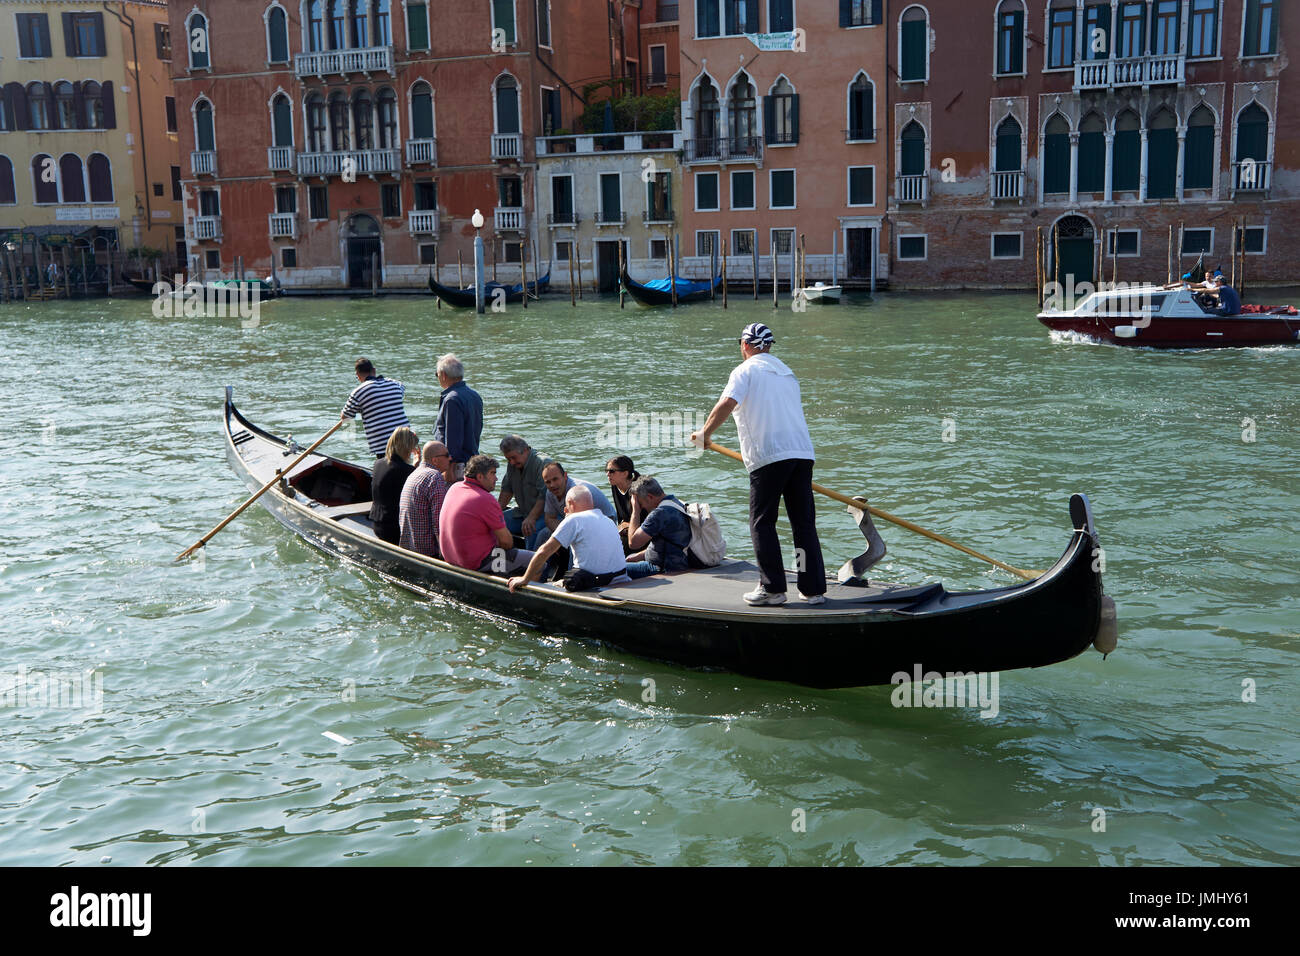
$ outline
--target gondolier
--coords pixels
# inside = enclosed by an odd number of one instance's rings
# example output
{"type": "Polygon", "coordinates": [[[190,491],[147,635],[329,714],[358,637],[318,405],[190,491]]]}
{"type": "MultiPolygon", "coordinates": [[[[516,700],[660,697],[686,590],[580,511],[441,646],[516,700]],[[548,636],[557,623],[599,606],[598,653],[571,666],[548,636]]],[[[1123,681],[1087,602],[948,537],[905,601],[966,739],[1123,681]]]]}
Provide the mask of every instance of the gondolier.
{"type": "Polygon", "coordinates": [[[383,457],[389,438],[398,427],[409,426],[403,403],[404,385],[398,381],[378,376],[374,366],[369,359],[362,357],[357,360],[354,367],[359,384],[352,392],[340,415],[340,420],[361,414],[365,428],[367,441],[371,453],[377,458],[383,457]]]}
{"type": "Polygon", "coordinates": [[[780,501],[784,499],[794,538],[799,591],[810,604],[824,603],[827,586],[824,563],[816,528],[812,484],[813,446],[803,413],[799,385],[791,369],[769,352],[775,340],[770,329],[759,322],[746,327],[738,340],[745,360],[732,371],[725,389],[700,432],[693,434],[691,439],[707,447],[711,436],[734,412],[743,461],[750,474],[750,530],[760,574],[760,586],[742,597],[750,605],[782,604],[786,599],[786,578],[780,543],[775,527],[780,501]]]}

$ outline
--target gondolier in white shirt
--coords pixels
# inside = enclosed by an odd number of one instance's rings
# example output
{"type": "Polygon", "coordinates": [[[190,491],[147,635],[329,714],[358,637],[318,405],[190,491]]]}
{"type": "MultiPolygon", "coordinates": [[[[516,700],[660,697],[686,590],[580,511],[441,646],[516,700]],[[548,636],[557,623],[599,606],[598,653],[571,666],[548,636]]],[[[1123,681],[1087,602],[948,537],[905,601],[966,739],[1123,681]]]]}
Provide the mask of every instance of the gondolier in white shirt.
{"type": "Polygon", "coordinates": [[[728,383],[701,431],[692,435],[692,441],[707,448],[711,435],[734,413],[742,458],[750,476],[750,530],[761,578],[757,589],[742,596],[750,605],[775,605],[786,601],[786,576],[776,524],[780,502],[783,498],[794,536],[798,589],[808,604],[824,603],[827,586],[823,557],[816,528],[812,485],[813,447],[802,409],[800,388],[793,372],[779,359],[769,353],[775,338],[767,326],[757,322],[746,327],[738,340],[745,360],[731,372],[728,383]]]}
{"type": "Polygon", "coordinates": [[[398,381],[377,375],[374,365],[368,358],[358,358],[354,367],[359,384],[352,392],[340,415],[340,421],[361,414],[370,451],[378,458],[384,457],[388,440],[396,429],[410,424],[404,409],[404,385],[398,381]]]}

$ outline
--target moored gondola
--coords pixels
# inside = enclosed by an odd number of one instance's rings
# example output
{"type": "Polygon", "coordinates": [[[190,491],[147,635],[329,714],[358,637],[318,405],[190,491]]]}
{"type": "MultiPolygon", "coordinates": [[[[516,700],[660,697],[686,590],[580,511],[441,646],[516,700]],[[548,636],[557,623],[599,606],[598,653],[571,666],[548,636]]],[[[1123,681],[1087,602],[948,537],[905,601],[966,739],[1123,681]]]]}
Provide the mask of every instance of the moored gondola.
{"type": "MultiPolygon", "coordinates": [[[[1071,498],[1072,534],[1063,556],[1043,575],[1026,583],[975,592],[949,592],[938,582],[913,588],[830,583],[825,604],[748,607],[740,598],[758,574],[749,562],[728,560],[716,568],[653,577],[573,595],[554,584],[533,584],[512,594],[503,578],[461,568],[391,545],[377,538],[369,522],[370,472],[364,467],[321,454],[311,454],[257,500],[281,523],[323,552],[370,569],[419,595],[441,595],[475,610],[548,632],[602,643],[627,652],[689,666],[721,669],[755,677],[825,688],[897,683],[901,674],[964,675],[1051,664],[1075,657],[1100,635],[1104,598],[1094,556],[1098,545],[1088,501],[1080,494],[1071,498]]],[[[272,481],[301,449],[255,426],[236,409],[228,386],[222,424],[228,462],[250,491],[272,481]]]]}
{"type": "MultiPolygon", "coordinates": [[[[625,266],[621,273],[621,282],[625,291],[640,303],[650,306],[672,305],[673,278],[669,277],[647,283],[641,283],[632,279],[625,266]]],[[[708,299],[712,290],[720,285],[722,277],[716,277],[712,283],[706,280],[697,281],[676,277],[677,303],[682,304],[708,299]]]]}
{"type": "MultiPolygon", "coordinates": [[[[476,305],[474,288],[458,289],[440,284],[431,274],[428,281],[430,291],[448,305],[458,308],[474,309],[476,305]]],[[[490,281],[484,285],[484,302],[489,308],[497,296],[496,289],[504,290],[506,302],[511,303],[523,302],[523,282],[510,285],[490,281]]],[[[534,298],[549,289],[550,273],[548,272],[539,279],[528,282],[529,295],[534,298]]]]}

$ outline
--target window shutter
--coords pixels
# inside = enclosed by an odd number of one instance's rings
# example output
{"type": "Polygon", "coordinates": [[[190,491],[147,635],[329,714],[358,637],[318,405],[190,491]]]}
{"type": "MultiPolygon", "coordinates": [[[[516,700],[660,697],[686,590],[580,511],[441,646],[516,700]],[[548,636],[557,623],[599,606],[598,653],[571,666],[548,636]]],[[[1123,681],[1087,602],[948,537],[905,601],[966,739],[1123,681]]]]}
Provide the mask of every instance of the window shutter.
{"type": "Polygon", "coordinates": [[[75,120],[77,129],[83,130],[91,128],[87,113],[85,101],[82,90],[82,84],[79,82],[73,82],[73,99],[75,120]]]}
{"type": "Polygon", "coordinates": [[[900,79],[906,81],[925,79],[925,64],[928,41],[928,19],[905,21],[902,26],[902,62],[900,66],[900,79]]]}
{"type": "Polygon", "coordinates": [[[104,129],[116,129],[114,99],[114,83],[110,80],[104,80],[101,84],[101,98],[104,129]]]}
{"type": "Polygon", "coordinates": [[[1024,73],[1024,10],[1013,11],[1013,30],[1010,73],[1024,73]]]}
{"type": "Polygon", "coordinates": [[[411,4],[407,9],[407,41],[408,49],[429,49],[427,11],[427,7],[423,4],[411,4]]]}
{"type": "Polygon", "coordinates": [[[745,32],[751,34],[759,33],[759,0],[747,0],[746,7],[746,15],[745,32]]]}
{"type": "Polygon", "coordinates": [[[740,25],[737,21],[737,9],[735,0],[723,0],[724,12],[724,35],[732,35],[739,32],[740,25]]]}
{"type": "Polygon", "coordinates": [[[1279,2],[1272,11],[1270,19],[1270,30],[1268,40],[1268,53],[1276,53],[1278,49],[1278,24],[1281,13],[1281,5],[1279,2]]]}
{"type": "Polygon", "coordinates": [[[96,49],[92,53],[97,56],[106,56],[106,46],[103,13],[97,12],[92,14],[95,22],[94,36],[95,36],[96,49]]]}
{"type": "Polygon", "coordinates": [[[45,57],[52,56],[52,47],[50,36],[48,18],[42,14],[37,21],[38,31],[40,37],[41,47],[40,55],[45,57]]]}
{"type": "Polygon", "coordinates": [[[842,27],[849,27],[851,20],[851,0],[839,0],[839,25],[842,27]]]}
{"type": "Polygon", "coordinates": [[[13,128],[17,131],[29,130],[30,122],[27,97],[25,89],[19,83],[13,82],[6,85],[5,91],[12,105],[12,120],[13,128]]]}
{"type": "Polygon", "coordinates": [[[872,0],[871,11],[871,24],[876,25],[881,24],[883,19],[882,14],[882,4],[881,0],[872,0]]]}
{"type": "Polygon", "coordinates": [[[76,45],[76,37],[73,22],[73,14],[65,12],[62,15],[62,25],[65,44],[65,55],[70,58],[78,55],[78,51],[76,45]]]}
{"type": "Polygon", "coordinates": [[[792,142],[797,144],[799,140],[799,94],[796,93],[791,96],[792,103],[791,118],[792,142]]]}
{"type": "Polygon", "coordinates": [[[763,108],[764,142],[769,145],[775,142],[775,99],[771,95],[763,97],[763,108]]]}

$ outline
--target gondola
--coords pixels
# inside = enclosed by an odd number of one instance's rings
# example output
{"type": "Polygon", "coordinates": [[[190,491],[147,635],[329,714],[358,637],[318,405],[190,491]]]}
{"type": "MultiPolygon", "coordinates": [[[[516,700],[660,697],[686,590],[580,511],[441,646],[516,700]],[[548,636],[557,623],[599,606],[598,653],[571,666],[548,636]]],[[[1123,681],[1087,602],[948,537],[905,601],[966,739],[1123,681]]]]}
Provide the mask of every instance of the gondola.
{"type": "MultiPolygon", "coordinates": [[[[668,277],[642,284],[632,279],[624,266],[621,275],[621,280],[624,290],[640,303],[650,306],[672,305],[672,278],[668,277]]],[[[677,304],[686,303],[708,299],[712,290],[721,284],[721,276],[714,278],[712,285],[708,280],[695,281],[676,277],[677,304]]]]}
{"type": "Polygon", "coordinates": [[[143,293],[153,295],[153,291],[155,284],[155,280],[144,278],[138,278],[130,276],[123,271],[120,275],[121,280],[143,293]]]}
{"type": "MultiPolygon", "coordinates": [[[[430,275],[428,281],[430,292],[452,307],[472,309],[476,307],[475,288],[457,289],[443,285],[430,275]]],[[[487,282],[484,287],[484,302],[486,307],[490,307],[496,297],[496,289],[505,289],[505,301],[509,303],[518,303],[523,301],[523,282],[511,285],[495,282],[487,282]]],[[[550,274],[549,270],[543,277],[528,283],[529,294],[534,298],[549,289],[550,274]]]]}
{"type": "MultiPolygon", "coordinates": [[[[647,578],[574,595],[553,584],[533,584],[512,594],[503,578],[461,568],[389,544],[376,538],[368,518],[371,475],[365,467],[313,452],[257,500],[282,524],[322,552],[368,569],[421,596],[442,596],[478,612],[550,633],[599,642],[630,653],[669,662],[821,688],[900,683],[896,675],[915,673],[967,674],[1048,665],[1080,655],[1100,633],[1103,601],[1101,576],[1096,568],[1097,538],[1086,496],[1074,495],[1070,502],[1072,532],[1063,556],[1043,575],[1027,583],[973,592],[948,592],[940,583],[903,587],[831,582],[825,603],[813,606],[797,600],[775,607],[748,607],[740,597],[758,578],[754,564],[730,559],[715,568],[647,578]]],[[[247,489],[256,490],[272,480],[302,449],[254,425],[237,410],[227,386],[223,418],[224,443],[229,464],[247,489]]]]}
{"type": "MultiPolygon", "coordinates": [[[[263,279],[223,279],[207,281],[202,287],[241,294],[257,288],[260,299],[265,300],[280,297],[284,293],[278,283],[263,279]]],[[[122,271],[121,279],[143,293],[153,296],[158,282],[151,279],[132,277],[122,271]]],[[[190,284],[183,284],[178,287],[173,287],[174,277],[164,277],[161,281],[170,295],[187,295],[190,284]]]]}

